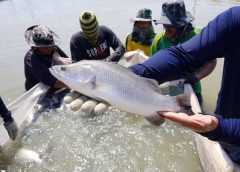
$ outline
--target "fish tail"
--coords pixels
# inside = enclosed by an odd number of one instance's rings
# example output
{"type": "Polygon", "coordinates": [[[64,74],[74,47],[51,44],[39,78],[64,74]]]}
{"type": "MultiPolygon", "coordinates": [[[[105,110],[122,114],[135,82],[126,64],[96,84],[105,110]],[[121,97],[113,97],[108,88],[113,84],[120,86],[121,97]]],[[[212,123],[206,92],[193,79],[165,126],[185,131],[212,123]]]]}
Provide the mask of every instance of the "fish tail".
{"type": "Polygon", "coordinates": [[[180,107],[187,107],[191,106],[191,94],[183,94],[175,96],[178,104],[179,104],[180,107]]]}
{"type": "Polygon", "coordinates": [[[189,114],[193,114],[192,110],[191,99],[191,94],[184,93],[186,94],[183,94],[175,96],[178,104],[179,104],[180,108],[181,113],[182,112],[185,112],[189,114]]]}

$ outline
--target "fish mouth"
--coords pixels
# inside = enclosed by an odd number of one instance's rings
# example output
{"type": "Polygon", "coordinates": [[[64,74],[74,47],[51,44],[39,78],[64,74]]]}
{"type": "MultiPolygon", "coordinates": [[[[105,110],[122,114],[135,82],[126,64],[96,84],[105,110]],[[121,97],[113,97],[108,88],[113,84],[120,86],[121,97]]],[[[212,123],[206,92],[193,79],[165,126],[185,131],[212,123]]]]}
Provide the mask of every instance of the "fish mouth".
{"type": "Polygon", "coordinates": [[[49,69],[50,73],[58,80],[64,83],[67,81],[69,81],[69,78],[72,78],[68,76],[67,68],[64,66],[59,65],[57,66],[53,66],[50,68],[49,69]]]}
{"type": "Polygon", "coordinates": [[[55,77],[57,76],[54,76],[58,74],[57,73],[54,68],[50,67],[52,68],[49,68],[50,73],[55,77]]]}

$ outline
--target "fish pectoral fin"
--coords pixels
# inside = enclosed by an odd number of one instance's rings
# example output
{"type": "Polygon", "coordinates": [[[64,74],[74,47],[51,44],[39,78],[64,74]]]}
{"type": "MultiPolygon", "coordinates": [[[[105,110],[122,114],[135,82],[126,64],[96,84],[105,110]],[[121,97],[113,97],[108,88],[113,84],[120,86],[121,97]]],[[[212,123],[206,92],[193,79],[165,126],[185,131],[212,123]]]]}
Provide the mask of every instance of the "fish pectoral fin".
{"type": "Polygon", "coordinates": [[[158,92],[160,92],[160,90],[159,85],[157,81],[153,79],[145,78],[147,82],[152,88],[158,92]]]}
{"type": "Polygon", "coordinates": [[[90,85],[91,88],[94,89],[96,88],[96,75],[93,76],[87,79],[85,83],[86,85],[90,85]]]}
{"type": "Polygon", "coordinates": [[[162,125],[165,121],[165,118],[164,118],[157,113],[153,114],[143,117],[145,118],[145,119],[153,125],[158,126],[162,125]]]}
{"type": "Polygon", "coordinates": [[[188,115],[194,114],[193,108],[192,105],[192,95],[190,94],[185,93],[185,94],[178,95],[177,94],[176,99],[180,107],[180,111],[185,113],[190,114],[188,115]]]}
{"type": "Polygon", "coordinates": [[[189,115],[193,115],[196,113],[193,111],[191,106],[184,106],[186,107],[181,107],[180,109],[180,113],[181,112],[185,113],[189,115]]]}

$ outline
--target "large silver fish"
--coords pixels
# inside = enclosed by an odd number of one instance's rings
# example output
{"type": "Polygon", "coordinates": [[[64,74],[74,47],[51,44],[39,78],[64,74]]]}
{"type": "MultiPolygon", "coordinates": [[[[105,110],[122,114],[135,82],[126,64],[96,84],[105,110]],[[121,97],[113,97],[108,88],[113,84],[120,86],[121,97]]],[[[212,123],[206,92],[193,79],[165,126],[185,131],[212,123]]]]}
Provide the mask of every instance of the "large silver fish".
{"type": "Polygon", "coordinates": [[[163,123],[163,118],[156,113],[162,111],[180,111],[179,101],[183,102],[188,101],[189,97],[185,96],[174,97],[161,95],[159,91],[158,83],[154,80],[141,77],[129,71],[128,69],[117,64],[107,62],[91,60],[90,61],[84,60],[73,64],[65,65],[57,65],[50,68],[50,71],[56,78],[64,83],[72,89],[90,97],[106,101],[114,107],[124,111],[140,115],[144,117],[153,124],[157,125],[163,123]]]}

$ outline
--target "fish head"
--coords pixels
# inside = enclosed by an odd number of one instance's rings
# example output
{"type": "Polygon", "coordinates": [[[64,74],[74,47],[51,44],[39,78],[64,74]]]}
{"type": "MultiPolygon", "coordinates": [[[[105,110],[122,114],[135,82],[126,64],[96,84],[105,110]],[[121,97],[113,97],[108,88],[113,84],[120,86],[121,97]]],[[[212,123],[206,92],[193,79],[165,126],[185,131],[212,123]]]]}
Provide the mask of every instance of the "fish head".
{"type": "Polygon", "coordinates": [[[80,89],[82,89],[85,87],[93,87],[95,83],[96,77],[96,73],[94,69],[91,65],[78,62],[78,63],[71,64],[65,65],[57,65],[53,66],[49,69],[52,75],[56,78],[64,83],[71,88],[77,91],[80,89]]]}

